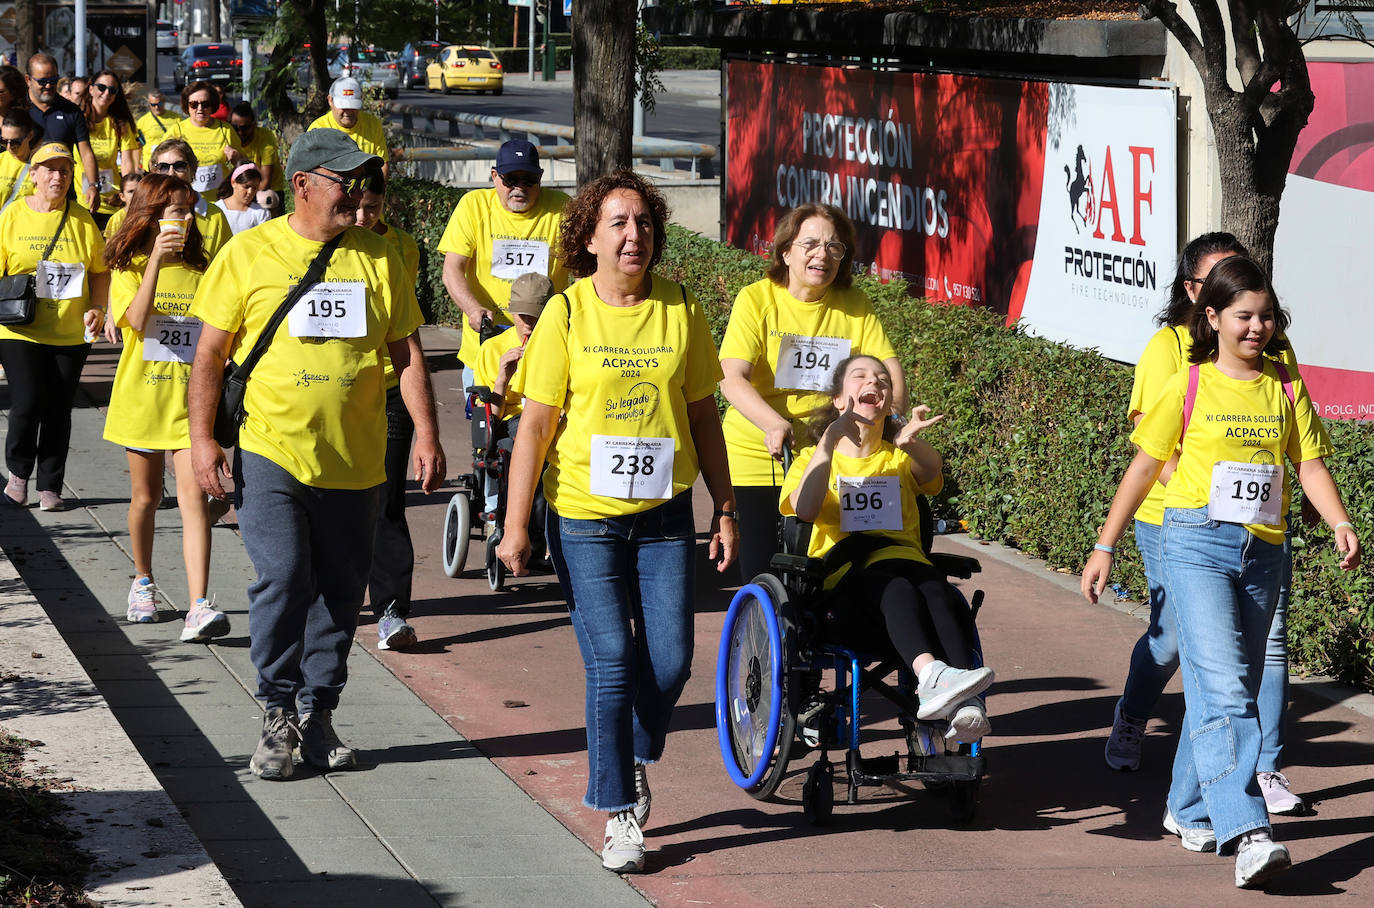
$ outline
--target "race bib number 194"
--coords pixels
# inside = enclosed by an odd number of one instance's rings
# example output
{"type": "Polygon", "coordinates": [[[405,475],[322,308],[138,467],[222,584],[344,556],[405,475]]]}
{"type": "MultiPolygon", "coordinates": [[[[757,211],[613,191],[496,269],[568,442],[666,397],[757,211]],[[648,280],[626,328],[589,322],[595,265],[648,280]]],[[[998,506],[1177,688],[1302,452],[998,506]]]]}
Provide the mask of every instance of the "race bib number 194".
{"type": "Polygon", "coordinates": [[[805,337],[786,335],[780,339],[775,378],[775,388],[794,390],[823,391],[828,389],[835,368],[850,355],[851,343],[849,339],[826,337],[805,337]]]}
{"type": "Polygon", "coordinates": [[[674,441],[670,438],[644,438],[598,435],[591,437],[590,468],[590,490],[594,495],[625,499],[669,499],[672,495],[674,441]]]}

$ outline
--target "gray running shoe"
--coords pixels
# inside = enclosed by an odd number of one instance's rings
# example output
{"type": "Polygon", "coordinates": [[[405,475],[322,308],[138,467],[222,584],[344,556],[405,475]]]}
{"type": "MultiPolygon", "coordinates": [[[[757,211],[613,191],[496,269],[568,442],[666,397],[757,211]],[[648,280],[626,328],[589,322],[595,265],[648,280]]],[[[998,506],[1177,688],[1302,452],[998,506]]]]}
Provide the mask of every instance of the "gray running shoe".
{"type": "Polygon", "coordinates": [[[288,780],[293,773],[292,752],[298,744],[299,738],[294,715],[283,708],[270,708],[265,714],[261,738],[250,761],[250,770],[259,777],[268,780],[288,780]]]}
{"type": "Polygon", "coordinates": [[[304,715],[300,725],[300,755],[305,762],[321,771],[357,768],[355,752],[341,741],[332,726],[332,710],[317,709],[304,715]]]}
{"type": "Polygon", "coordinates": [[[1217,841],[1213,830],[1209,828],[1202,828],[1182,827],[1177,822],[1167,808],[1162,827],[1168,832],[1179,837],[1183,848],[1192,852],[1215,852],[1217,848],[1217,841]]]}
{"type": "Polygon", "coordinates": [[[1105,747],[1104,755],[1105,761],[1109,768],[1119,771],[1136,771],[1140,763],[1147,722],[1146,720],[1133,718],[1123,712],[1122,704],[1119,699],[1115,705],[1113,726],[1105,747]]]}
{"type": "Polygon", "coordinates": [[[416,632],[399,613],[394,603],[386,607],[378,622],[378,650],[404,650],[418,642],[416,632]]]}
{"type": "Polygon", "coordinates": [[[645,851],[643,834],[634,817],[633,810],[624,810],[610,815],[606,827],[603,843],[602,859],[603,867],[617,873],[634,873],[643,872],[645,851]]]}
{"type": "Polygon", "coordinates": [[[994,675],[992,669],[985,667],[970,669],[956,669],[936,659],[925,681],[918,686],[919,709],[916,717],[923,720],[947,718],[963,702],[981,694],[993,683],[994,675]]]}
{"type": "Polygon", "coordinates": [[[634,767],[634,773],[636,796],[636,804],[632,811],[641,831],[646,825],[651,811],[652,795],[647,778],[647,766],[637,762],[634,767]]]}

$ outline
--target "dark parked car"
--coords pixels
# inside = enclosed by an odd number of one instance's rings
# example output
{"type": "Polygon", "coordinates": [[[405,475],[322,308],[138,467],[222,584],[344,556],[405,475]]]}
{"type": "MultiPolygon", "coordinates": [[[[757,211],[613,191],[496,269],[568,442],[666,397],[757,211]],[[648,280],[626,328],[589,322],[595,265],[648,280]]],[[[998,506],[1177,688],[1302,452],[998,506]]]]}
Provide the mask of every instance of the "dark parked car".
{"type": "Polygon", "coordinates": [[[441,51],[453,42],[445,42],[421,40],[406,44],[396,62],[400,75],[401,87],[410,88],[424,86],[426,79],[426,67],[431,60],[438,57],[441,51]]]}
{"type": "Polygon", "coordinates": [[[178,92],[189,82],[205,80],[221,85],[241,81],[243,61],[238,50],[232,44],[198,44],[189,46],[179,55],[173,71],[173,85],[178,92]]]}

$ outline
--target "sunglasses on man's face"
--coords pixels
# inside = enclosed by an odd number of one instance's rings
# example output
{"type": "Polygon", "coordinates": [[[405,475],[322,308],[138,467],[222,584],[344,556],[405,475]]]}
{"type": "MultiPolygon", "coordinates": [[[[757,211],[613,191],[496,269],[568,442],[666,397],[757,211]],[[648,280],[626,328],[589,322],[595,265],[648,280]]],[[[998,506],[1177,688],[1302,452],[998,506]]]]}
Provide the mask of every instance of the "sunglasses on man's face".
{"type": "Polygon", "coordinates": [[[53,76],[55,77],[44,77],[40,78],[30,77],[32,81],[43,87],[51,87],[57,84],[60,78],[53,76]]]}
{"type": "Polygon", "coordinates": [[[541,175],[522,171],[515,171],[513,172],[499,175],[503,183],[510,188],[530,188],[539,185],[541,179],[541,175]]]}

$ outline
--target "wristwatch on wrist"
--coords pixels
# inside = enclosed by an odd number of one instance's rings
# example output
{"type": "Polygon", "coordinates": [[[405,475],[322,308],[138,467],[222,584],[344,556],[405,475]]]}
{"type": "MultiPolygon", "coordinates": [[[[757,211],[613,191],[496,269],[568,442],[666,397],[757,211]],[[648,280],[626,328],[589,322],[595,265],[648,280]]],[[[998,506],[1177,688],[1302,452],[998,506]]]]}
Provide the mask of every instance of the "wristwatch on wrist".
{"type": "Polygon", "coordinates": [[[738,522],[739,518],[739,512],[736,510],[729,510],[715,509],[713,516],[717,518],[726,517],[738,522]]]}

